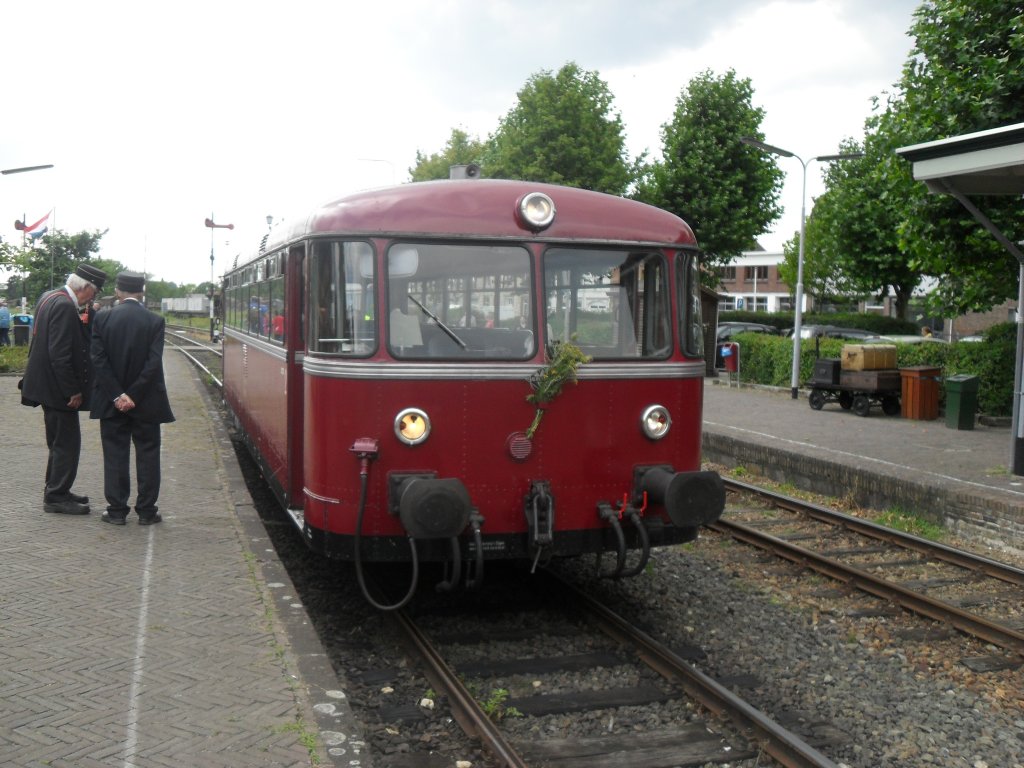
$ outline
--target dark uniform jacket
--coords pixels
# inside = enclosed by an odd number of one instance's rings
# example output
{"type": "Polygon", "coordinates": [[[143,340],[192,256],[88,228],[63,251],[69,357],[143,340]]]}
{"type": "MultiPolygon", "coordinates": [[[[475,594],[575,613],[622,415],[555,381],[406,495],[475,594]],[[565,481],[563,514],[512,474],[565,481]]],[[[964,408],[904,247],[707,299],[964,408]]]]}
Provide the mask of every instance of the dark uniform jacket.
{"type": "Polygon", "coordinates": [[[162,363],[165,323],[164,319],[133,300],[126,300],[111,308],[97,312],[93,320],[92,356],[95,373],[95,385],[92,398],[91,419],[109,418],[121,415],[112,402],[123,393],[128,394],[137,406],[126,414],[139,421],[165,423],[174,421],[167,394],[162,363]]]}
{"type": "Polygon", "coordinates": [[[83,399],[80,410],[88,408],[92,385],[89,326],[83,323],[76,302],[64,287],[57,290],[44,293],[37,304],[28,361],[22,384],[22,404],[34,406],[41,404],[55,409],[69,411],[76,410],[66,405],[71,397],[80,393],[83,399]]]}

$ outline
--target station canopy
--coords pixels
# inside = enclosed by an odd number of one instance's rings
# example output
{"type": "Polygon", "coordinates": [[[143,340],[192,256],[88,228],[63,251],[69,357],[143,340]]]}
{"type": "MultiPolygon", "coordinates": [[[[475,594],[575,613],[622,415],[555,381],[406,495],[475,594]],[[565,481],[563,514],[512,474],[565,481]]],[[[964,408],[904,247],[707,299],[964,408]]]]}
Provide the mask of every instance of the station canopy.
{"type": "Polygon", "coordinates": [[[1024,320],[1020,311],[1024,301],[1024,255],[1019,244],[1011,241],[974,203],[968,196],[1024,195],[1024,122],[998,128],[900,148],[896,152],[912,163],[913,178],[926,184],[930,192],[951,195],[1014,256],[1020,265],[1017,322],[1017,346],[1015,368],[1013,421],[1013,433],[1011,437],[1010,464],[1013,475],[1024,475],[1024,394],[1021,389],[1024,378],[1024,320]]]}
{"type": "Polygon", "coordinates": [[[914,179],[925,183],[930,192],[949,194],[959,201],[1020,263],[1024,267],[1024,256],[1018,244],[1010,241],[967,196],[1024,195],[1024,122],[998,128],[900,148],[896,152],[912,163],[914,179]]]}

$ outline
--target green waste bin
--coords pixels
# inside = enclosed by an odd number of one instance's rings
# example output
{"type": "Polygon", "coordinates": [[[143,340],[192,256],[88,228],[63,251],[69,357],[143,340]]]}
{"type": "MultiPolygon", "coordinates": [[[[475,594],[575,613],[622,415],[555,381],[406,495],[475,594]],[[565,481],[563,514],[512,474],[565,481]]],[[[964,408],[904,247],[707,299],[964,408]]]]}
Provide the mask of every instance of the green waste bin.
{"type": "Polygon", "coordinates": [[[960,374],[945,377],[946,399],[946,406],[945,415],[947,428],[965,430],[969,430],[974,428],[979,380],[977,376],[960,374]]]}
{"type": "Polygon", "coordinates": [[[29,346],[33,321],[33,316],[26,314],[17,314],[12,316],[12,325],[14,346],[29,346]]]}

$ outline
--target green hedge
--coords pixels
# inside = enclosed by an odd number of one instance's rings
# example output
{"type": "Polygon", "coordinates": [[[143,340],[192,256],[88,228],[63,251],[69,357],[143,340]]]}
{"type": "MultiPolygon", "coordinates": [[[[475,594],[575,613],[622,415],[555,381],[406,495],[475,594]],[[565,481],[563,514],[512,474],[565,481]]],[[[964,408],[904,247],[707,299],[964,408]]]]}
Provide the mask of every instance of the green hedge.
{"type": "Polygon", "coordinates": [[[0,373],[23,373],[27,362],[28,346],[18,346],[0,347],[0,373]]]}
{"type": "MultiPolygon", "coordinates": [[[[982,413],[994,416],[1007,416],[1012,414],[1014,369],[1016,340],[1016,325],[1004,322],[988,330],[982,342],[897,344],[897,367],[930,366],[940,368],[943,376],[965,374],[979,376],[978,409],[982,413]]],[[[789,388],[791,382],[793,342],[791,338],[757,333],[741,333],[734,337],[741,347],[740,371],[741,381],[789,388]]],[[[844,344],[857,343],[849,340],[821,338],[802,340],[799,382],[803,385],[812,375],[816,357],[839,358],[844,344]]]]}

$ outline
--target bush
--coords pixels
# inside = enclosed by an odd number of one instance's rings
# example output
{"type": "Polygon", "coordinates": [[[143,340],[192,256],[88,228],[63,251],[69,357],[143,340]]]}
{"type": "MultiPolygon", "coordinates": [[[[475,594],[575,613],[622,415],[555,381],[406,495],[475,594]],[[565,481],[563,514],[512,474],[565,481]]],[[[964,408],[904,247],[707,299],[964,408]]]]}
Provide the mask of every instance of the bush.
{"type": "MultiPolygon", "coordinates": [[[[940,368],[943,377],[958,374],[979,376],[978,408],[981,413],[996,416],[1006,416],[1012,414],[1016,334],[1016,324],[1005,323],[993,327],[987,331],[982,342],[897,344],[897,367],[926,366],[940,368]]],[[[759,333],[740,333],[733,338],[740,346],[740,373],[741,381],[788,388],[791,384],[793,339],[759,333]]],[[[802,340],[799,380],[801,386],[811,378],[816,358],[840,358],[844,345],[857,342],[838,339],[821,338],[802,340]]]]}
{"type": "Polygon", "coordinates": [[[985,332],[983,341],[976,343],[957,343],[952,345],[944,375],[963,374],[979,376],[978,408],[980,412],[995,416],[1008,416],[1012,414],[1016,348],[1016,323],[1002,323],[992,327],[985,332]]]}
{"type": "Polygon", "coordinates": [[[15,373],[20,374],[24,372],[27,362],[28,352],[29,346],[20,346],[0,347],[0,373],[15,373]]]}

